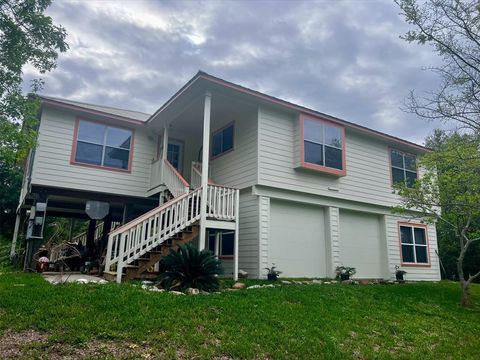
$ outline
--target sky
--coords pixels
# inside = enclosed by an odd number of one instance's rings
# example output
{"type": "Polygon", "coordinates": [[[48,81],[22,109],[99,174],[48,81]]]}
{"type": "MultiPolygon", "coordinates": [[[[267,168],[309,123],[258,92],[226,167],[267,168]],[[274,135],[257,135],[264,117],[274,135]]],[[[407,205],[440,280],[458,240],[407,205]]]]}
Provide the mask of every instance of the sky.
{"type": "MultiPolygon", "coordinates": [[[[113,1],[91,0],[54,0],[47,13],[55,23],[64,26],[68,33],[69,51],[60,55],[57,68],[44,76],[45,84],[43,94],[92,103],[152,113],[159,107],[199,70],[250,88],[356,123],[421,144],[429,133],[441,124],[427,122],[403,111],[401,107],[411,89],[420,93],[435,89],[439,82],[437,76],[424,68],[440,64],[440,60],[430,47],[407,43],[399,37],[409,29],[393,0],[307,1],[157,1],[127,0],[113,1]]],[[[36,75],[28,66],[25,70],[25,80],[36,75]]]]}

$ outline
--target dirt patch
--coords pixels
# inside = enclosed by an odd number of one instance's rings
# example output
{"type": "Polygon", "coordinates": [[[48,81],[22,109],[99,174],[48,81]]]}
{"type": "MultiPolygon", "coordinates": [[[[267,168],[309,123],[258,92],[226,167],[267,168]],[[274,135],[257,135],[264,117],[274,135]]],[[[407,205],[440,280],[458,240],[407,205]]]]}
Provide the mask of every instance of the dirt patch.
{"type": "Polygon", "coordinates": [[[86,343],[75,346],[69,344],[57,343],[53,343],[49,341],[49,334],[33,330],[27,330],[29,331],[17,332],[6,331],[0,338],[0,359],[6,359],[29,358],[45,358],[51,360],[82,359],[102,358],[105,357],[119,359],[126,358],[151,359],[158,358],[159,354],[152,349],[149,345],[145,343],[137,344],[129,342],[93,340],[86,343]]]}

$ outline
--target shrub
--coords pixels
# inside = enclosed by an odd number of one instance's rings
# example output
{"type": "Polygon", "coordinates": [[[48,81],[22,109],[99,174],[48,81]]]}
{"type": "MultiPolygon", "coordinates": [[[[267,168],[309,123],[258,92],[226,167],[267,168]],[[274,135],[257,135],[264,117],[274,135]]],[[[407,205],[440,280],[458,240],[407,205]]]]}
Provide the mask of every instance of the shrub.
{"type": "Polygon", "coordinates": [[[212,254],[209,250],[205,249],[201,251],[187,243],[186,245],[179,246],[177,250],[171,250],[169,255],[162,259],[160,267],[162,271],[159,278],[161,285],[168,290],[184,290],[188,288],[197,288],[204,291],[215,291],[219,289],[218,275],[223,274],[223,269],[220,260],[212,254]]]}

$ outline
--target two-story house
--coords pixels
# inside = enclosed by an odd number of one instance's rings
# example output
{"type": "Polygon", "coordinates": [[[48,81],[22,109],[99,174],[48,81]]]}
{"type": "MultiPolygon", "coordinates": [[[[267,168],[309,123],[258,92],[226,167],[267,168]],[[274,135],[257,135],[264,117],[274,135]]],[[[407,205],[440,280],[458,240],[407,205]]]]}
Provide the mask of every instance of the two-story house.
{"type": "MultiPolygon", "coordinates": [[[[42,216],[88,217],[86,209],[96,209],[105,224],[102,245],[98,251],[105,253],[105,271],[116,274],[118,282],[132,267],[138,274],[164,255],[161,247],[183,238],[202,248],[209,248],[221,258],[228,273],[236,278],[240,269],[247,271],[250,277],[265,278],[267,266],[275,265],[285,277],[333,277],[336,265],[355,266],[358,278],[393,278],[396,265],[407,271],[408,280],[440,280],[440,275],[435,226],[414,220],[393,215],[391,209],[399,200],[391,185],[398,181],[410,183],[419,175],[415,158],[429,150],[419,145],[261,93],[204,73],[199,72],[152,115],[43,96],[36,150],[32,152],[26,173],[17,220],[16,234],[29,209],[29,237],[31,241],[42,238],[42,216]],[[111,232],[111,221],[124,223],[111,232]]],[[[89,229],[93,237],[95,224],[89,229]]]]}

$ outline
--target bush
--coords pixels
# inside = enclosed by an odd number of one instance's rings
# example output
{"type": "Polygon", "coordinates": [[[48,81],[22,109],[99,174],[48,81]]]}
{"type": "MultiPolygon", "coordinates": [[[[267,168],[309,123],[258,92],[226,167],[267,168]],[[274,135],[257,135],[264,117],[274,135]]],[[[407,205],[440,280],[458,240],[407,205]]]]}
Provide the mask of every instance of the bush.
{"type": "Polygon", "coordinates": [[[163,258],[160,265],[161,273],[159,279],[162,286],[169,290],[184,290],[188,288],[195,288],[205,291],[215,291],[219,289],[218,275],[223,274],[223,269],[220,260],[215,257],[210,251],[205,249],[200,251],[189,244],[180,246],[177,250],[171,250],[169,255],[163,258]]]}

